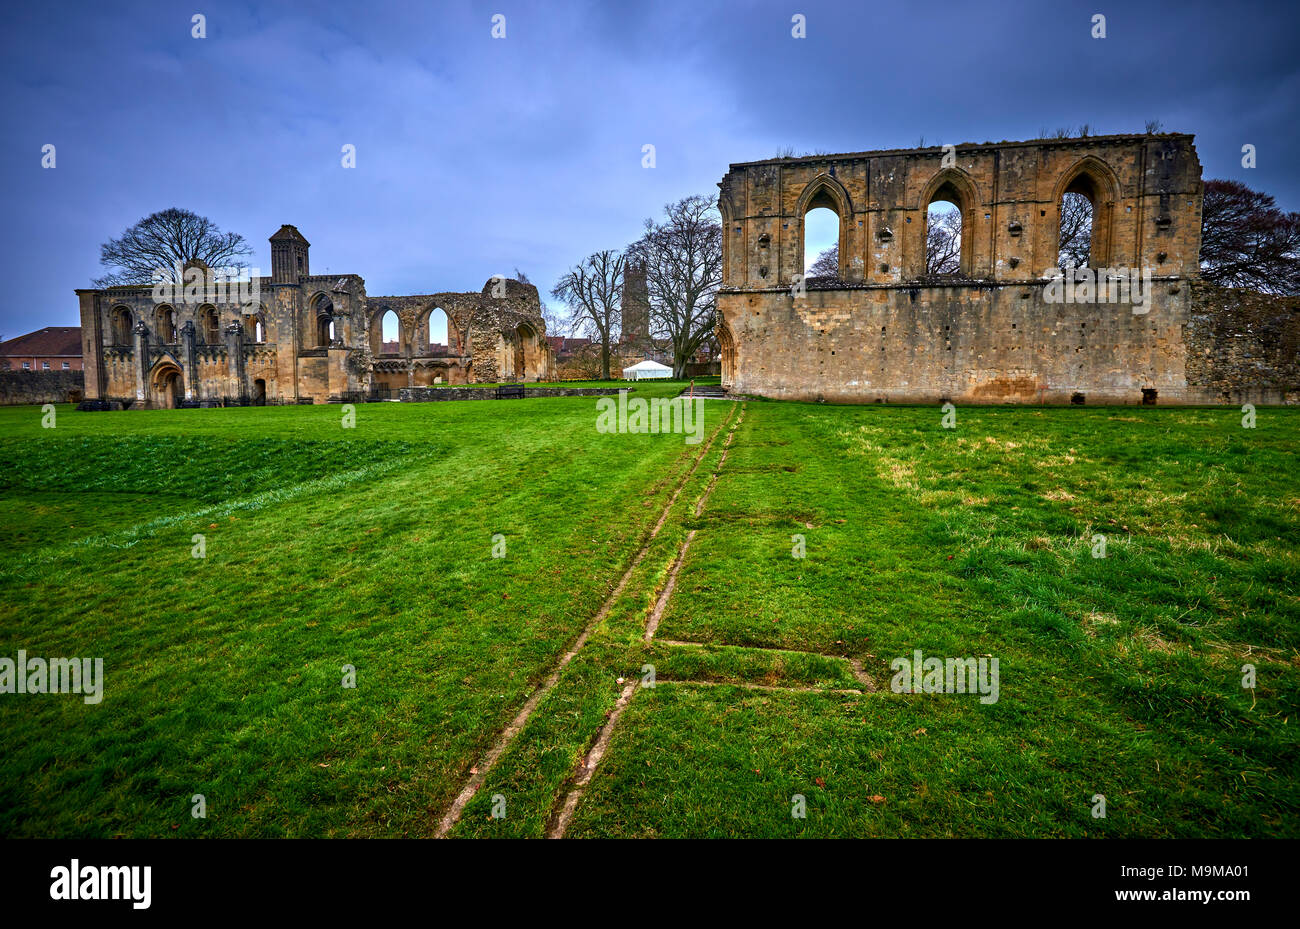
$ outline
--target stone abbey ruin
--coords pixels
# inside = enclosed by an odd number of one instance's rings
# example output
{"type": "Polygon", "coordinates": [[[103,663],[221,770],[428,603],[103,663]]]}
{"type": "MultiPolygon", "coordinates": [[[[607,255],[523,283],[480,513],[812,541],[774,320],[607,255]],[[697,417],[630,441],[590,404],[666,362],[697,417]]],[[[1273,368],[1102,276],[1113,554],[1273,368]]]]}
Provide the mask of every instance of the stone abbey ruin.
{"type": "MultiPolygon", "coordinates": [[[[1198,280],[1202,194],[1201,168],[1190,134],[1144,134],[1037,140],[785,158],[733,164],[719,185],[724,268],[716,318],[724,388],[737,394],[825,402],[1170,404],[1300,402],[1300,300],[1216,287],[1198,280]],[[806,213],[825,206],[839,216],[838,279],[803,281],[806,213]],[[926,273],[927,207],[937,200],[951,201],[962,214],[959,268],[953,274],[926,273]],[[1057,270],[1061,203],[1069,193],[1087,198],[1093,216],[1087,268],[1057,270]]],[[[360,275],[310,275],[307,240],[288,224],[271,237],[272,274],[258,279],[260,299],[252,307],[229,300],[159,302],[149,286],[79,290],[86,399],[139,408],[230,402],[318,402],[430,385],[549,380],[556,371],[535,286],[495,277],[480,292],[368,297],[360,275]],[[397,342],[384,342],[381,321],[390,310],[400,321],[397,342]],[[446,344],[432,342],[431,318],[446,313],[446,344]]],[[[648,336],[648,321],[631,306],[625,324],[648,336]]]]}
{"type": "Polygon", "coordinates": [[[116,405],[159,409],[204,402],[323,402],[372,393],[377,388],[392,390],[429,385],[542,380],[554,375],[554,357],[545,332],[538,292],[533,285],[499,277],[488,280],[481,293],[440,293],[412,296],[368,296],[359,274],[310,275],[307,241],[294,226],[284,225],[271,239],[272,275],[259,279],[259,303],[244,307],[233,294],[227,299],[157,302],[150,286],[79,290],[86,398],[116,405]],[[398,317],[399,335],[396,343],[383,342],[383,318],[390,310],[398,317]],[[431,318],[440,311],[446,315],[447,343],[432,342],[431,318]]]}
{"type": "Polygon", "coordinates": [[[1198,282],[1202,191],[1201,168],[1190,134],[1148,134],[1010,142],[788,158],[733,164],[719,185],[723,233],[723,285],[717,304],[724,387],[735,392],[773,398],[835,402],[1073,403],[1077,404],[1300,402],[1300,306],[1295,298],[1279,299],[1198,282]],[[839,281],[803,284],[805,214],[824,205],[839,216],[839,281]],[[951,201],[962,214],[960,270],[955,274],[926,275],[927,207],[936,200],[951,201]],[[1093,218],[1088,268],[1050,277],[1058,262],[1060,204],[1072,192],[1088,198],[1093,218]]]}

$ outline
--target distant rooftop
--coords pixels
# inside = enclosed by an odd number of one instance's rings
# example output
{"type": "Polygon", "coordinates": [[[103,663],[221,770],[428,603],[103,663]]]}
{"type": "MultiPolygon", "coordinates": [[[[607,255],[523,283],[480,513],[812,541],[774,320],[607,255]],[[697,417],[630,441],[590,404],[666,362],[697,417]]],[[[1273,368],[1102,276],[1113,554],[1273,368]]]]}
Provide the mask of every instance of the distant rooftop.
{"type": "Polygon", "coordinates": [[[275,234],[271,236],[269,241],[274,242],[287,240],[300,242],[305,245],[310,244],[294,225],[284,224],[275,234]]]}
{"type": "Polygon", "coordinates": [[[78,357],[82,356],[81,326],[63,326],[61,327],[46,327],[31,333],[0,342],[0,356],[59,356],[78,357]]]}

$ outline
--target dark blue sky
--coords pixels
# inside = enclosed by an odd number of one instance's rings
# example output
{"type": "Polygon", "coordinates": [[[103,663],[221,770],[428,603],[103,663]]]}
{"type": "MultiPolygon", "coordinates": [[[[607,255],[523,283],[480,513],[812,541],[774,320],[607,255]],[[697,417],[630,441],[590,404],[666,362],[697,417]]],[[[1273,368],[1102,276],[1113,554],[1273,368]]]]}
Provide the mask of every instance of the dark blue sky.
{"type": "Polygon", "coordinates": [[[238,3],[234,2],[9,4],[3,13],[3,172],[8,212],[3,228],[7,299],[0,306],[0,335],[79,322],[74,291],[99,274],[98,245],[145,215],[168,206],[185,206],[246,237],[256,249],[252,263],[269,272],[268,237],[283,223],[294,223],[311,240],[313,273],[361,273],[371,295],[478,290],[489,276],[521,268],[546,292],[569,264],[596,249],[626,245],[665,202],[693,192],[713,193],[729,163],[771,157],[779,149],[843,151],[974,141],[1036,138],[1043,130],[1089,123],[1099,132],[1141,131],[1148,118],[1194,134],[1206,177],[1233,177],[1275,194],[1286,209],[1300,209],[1297,106],[1300,95],[1300,10],[1295,3],[968,2],[736,3],[675,2],[547,3],[238,3]],[[207,16],[207,39],[190,38],[194,12],[207,16]],[[1091,16],[1107,15],[1107,39],[1091,38],[1091,16]],[[490,38],[492,14],[506,15],[506,39],[490,38]],[[807,16],[807,39],[791,38],[791,16],[807,16]],[[1257,169],[1239,164],[1244,143],[1257,145],[1257,169]],[[57,145],[57,168],[41,169],[41,148],[57,145]],[[342,169],[340,148],[356,145],[357,168],[342,169]],[[657,167],[642,169],[642,145],[656,145],[657,167]]]}

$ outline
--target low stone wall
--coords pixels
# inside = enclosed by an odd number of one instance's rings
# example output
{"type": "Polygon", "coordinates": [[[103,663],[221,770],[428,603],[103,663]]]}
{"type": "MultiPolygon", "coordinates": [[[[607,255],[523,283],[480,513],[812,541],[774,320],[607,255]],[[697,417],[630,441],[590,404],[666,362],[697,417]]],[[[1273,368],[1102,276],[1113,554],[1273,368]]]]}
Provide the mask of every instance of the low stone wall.
{"type": "Polygon", "coordinates": [[[84,395],[84,371],[14,371],[0,371],[0,405],[11,405],[80,402],[84,395]]]}
{"type": "Polygon", "coordinates": [[[1190,401],[1210,403],[1300,403],[1300,297],[1278,297],[1247,290],[1221,287],[1196,282],[1185,332],[1187,387],[1190,401]]]}
{"type": "MultiPolygon", "coordinates": [[[[416,402],[470,400],[491,400],[497,397],[496,387],[410,387],[398,389],[398,399],[403,402],[416,402]]],[[[524,398],[594,396],[617,394],[619,390],[634,389],[626,387],[594,388],[572,388],[524,386],[524,398]]]]}

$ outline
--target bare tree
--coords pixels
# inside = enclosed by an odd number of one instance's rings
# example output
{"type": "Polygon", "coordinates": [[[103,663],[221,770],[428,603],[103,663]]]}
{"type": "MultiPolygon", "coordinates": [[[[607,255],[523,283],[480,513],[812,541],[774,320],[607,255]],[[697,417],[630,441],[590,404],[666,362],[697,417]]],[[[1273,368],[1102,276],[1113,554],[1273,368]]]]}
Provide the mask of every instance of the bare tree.
{"type": "Polygon", "coordinates": [[[610,347],[619,330],[621,318],[621,297],[626,255],[616,250],[605,250],[594,253],[570,269],[560,280],[552,291],[552,295],[570,308],[573,327],[583,327],[600,346],[602,379],[610,379],[610,347]]]}
{"type": "MultiPolygon", "coordinates": [[[[932,219],[928,217],[926,274],[953,274],[960,272],[961,230],[961,212],[954,209],[932,219]]],[[[820,253],[807,272],[806,281],[810,286],[840,283],[838,245],[834,245],[820,253]]]]}
{"type": "Polygon", "coordinates": [[[629,248],[645,266],[652,328],[670,339],[672,348],[674,377],[684,378],[686,365],[699,347],[711,334],[715,325],[717,292],[722,283],[722,230],[715,197],[695,194],[665,206],[666,219],[661,224],[647,218],[643,237],[629,248]]]}
{"type": "Polygon", "coordinates": [[[936,216],[927,214],[926,263],[926,274],[956,274],[960,272],[962,221],[961,211],[955,208],[947,212],[936,216]]]}
{"type": "Polygon", "coordinates": [[[1275,206],[1275,197],[1256,191],[1237,181],[1216,179],[1204,182],[1200,263],[1202,279],[1225,286],[1244,287],[1272,294],[1300,294],[1300,212],[1284,212],[1275,206]]]}
{"type": "Polygon", "coordinates": [[[562,379],[573,379],[592,380],[601,379],[604,370],[603,379],[609,379],[607,371],[608,362],[604,358],[600,344],[593,343],[579,349],[572,355],[557,363],[558,371],[562,379]]]}
{"type": "Polygon", "coordinates": [[[838,242],[830,247],[822,251],[808,268],[805,275],[805,282],[810,285],[831,285],[840,283],[838,242]]]}
{"type": "Polygon", "coordinates": [[[1063,196],[1060,208],[1058,266],[1063,269],[1085,267],[1089,264],[1094,209],[1087,197],[1077,193],[1067,193],[1063,196]]]}
{"type": "Polygon", "coordinates": [[[248,265],[241,259],[253,251],[239,233],[224,233],[208,219],[185,209],[169,208],[146,217],[127,229],[122,235],[101,245],[100,264],[112,270],[92,283],[99,288],[121,285],[144,285],[153,283],[155,272],[162,272],[164,281],[179,284],[184,282],[175,279],[174,267],[198,260],[212,268],[242,269],[248,265]]]}

